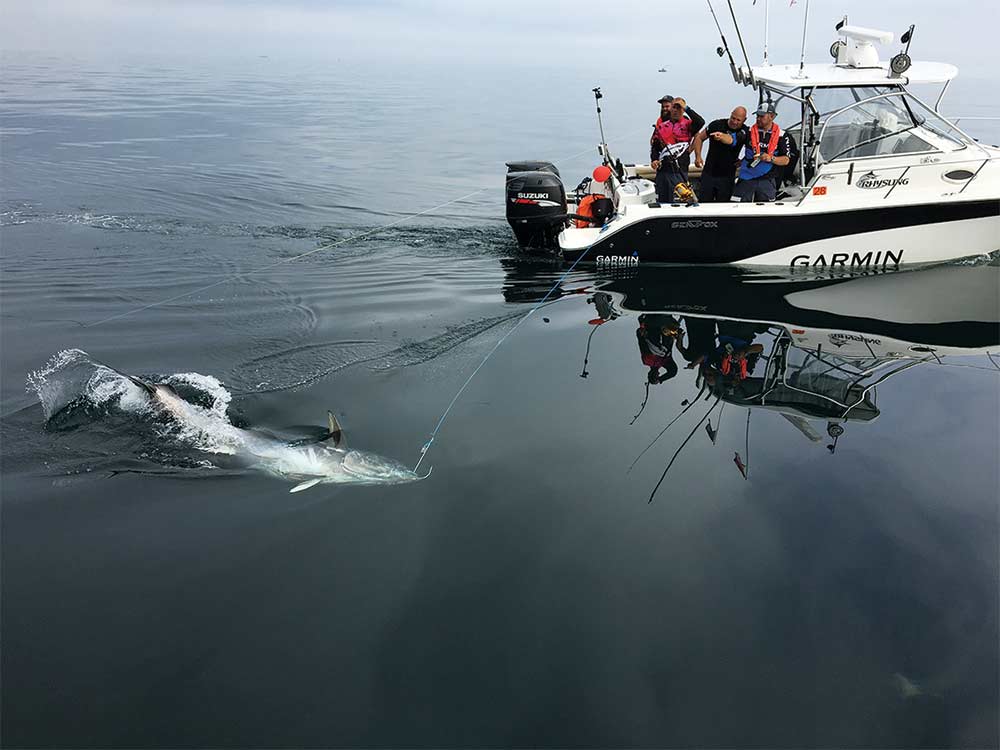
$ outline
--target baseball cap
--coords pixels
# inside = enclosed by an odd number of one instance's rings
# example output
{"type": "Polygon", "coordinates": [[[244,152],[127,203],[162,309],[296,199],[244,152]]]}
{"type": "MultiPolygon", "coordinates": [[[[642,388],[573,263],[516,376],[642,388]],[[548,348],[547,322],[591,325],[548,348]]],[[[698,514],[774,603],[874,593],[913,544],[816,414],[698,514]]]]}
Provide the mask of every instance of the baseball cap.
{"type": "Polygon", "coordinates": [[[767,102],[769,103],[762,103],[755,112],[755,115],[776,114],[776,109],[773,103],[767,102]]]}
{"type": "Polygon", "coordinates": [[[659,100],[658,98],[658,103],[668,102],[668,103],[673,101],[674,97],[670,95],[663,95],[659,100]]]}

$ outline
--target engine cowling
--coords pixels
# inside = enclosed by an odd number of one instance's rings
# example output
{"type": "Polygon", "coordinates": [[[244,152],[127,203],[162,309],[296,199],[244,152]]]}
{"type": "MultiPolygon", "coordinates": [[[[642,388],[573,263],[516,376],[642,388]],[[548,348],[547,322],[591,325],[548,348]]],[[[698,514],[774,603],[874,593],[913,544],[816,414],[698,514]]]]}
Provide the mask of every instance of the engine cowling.
{"type": "Polygon", "coordinates": [[[565,224],[567,209],[566,193],[557,168],[549,162],[537,161],[516,161],[507,163],[508,171],[506,178],[506,217],[521,247],[553,249],[558,246],[557,236],[565,224]]]}

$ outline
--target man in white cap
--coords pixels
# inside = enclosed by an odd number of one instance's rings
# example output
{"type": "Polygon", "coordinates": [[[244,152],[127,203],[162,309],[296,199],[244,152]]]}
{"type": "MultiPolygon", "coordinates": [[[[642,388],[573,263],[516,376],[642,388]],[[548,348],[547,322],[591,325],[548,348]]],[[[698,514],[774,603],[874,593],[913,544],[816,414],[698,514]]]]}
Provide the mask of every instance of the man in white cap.
{"type": "Polygon", "coordinates": [[[777,185],[776,180],[781,174],[782,168],[789,164],[792,147],[788,135],[784,133],[774,121],[776,112],[773,103],[762,103],[756,112],[756,123],[750,128],[738,174],[739,179],[733,191],[733,196],[743,202],[773,201],[776,196],[777,185]]]}

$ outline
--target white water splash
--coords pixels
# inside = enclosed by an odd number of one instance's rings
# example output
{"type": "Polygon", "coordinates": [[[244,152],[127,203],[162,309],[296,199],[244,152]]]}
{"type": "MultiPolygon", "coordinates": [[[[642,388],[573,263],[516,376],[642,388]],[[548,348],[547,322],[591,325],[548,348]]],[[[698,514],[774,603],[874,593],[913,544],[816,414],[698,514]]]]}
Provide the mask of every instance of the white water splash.
{"type": "Polygon", "coordinates": [[[177,373],[157,379],[156,393],[153,397],[126,375],[94,359],[80,349],[66,349],[55,354],[45,366],[29,375],[26,387],[37,394],[47,419],[72,404],[86,401],[92,406],[111,408],[147,417],[157,415],[150,422],[151,427],[162,438],[185,444],[205,453],[242,456],[267,473],[287,478],[315,478],[320,482],[360,484],[394,484],[414,481],[419,478],[405,466],[377,455],[356,451],[345,451],[324,445],[303,445],[291,444],[256,431],[239,428],[229,421],[227,411],[232,399],[232,393],[215,377],[193,372],[177,373]],[[211,405],[203,406],[186,400],[172,388],[193,389],[209,398],[211,405]]]}

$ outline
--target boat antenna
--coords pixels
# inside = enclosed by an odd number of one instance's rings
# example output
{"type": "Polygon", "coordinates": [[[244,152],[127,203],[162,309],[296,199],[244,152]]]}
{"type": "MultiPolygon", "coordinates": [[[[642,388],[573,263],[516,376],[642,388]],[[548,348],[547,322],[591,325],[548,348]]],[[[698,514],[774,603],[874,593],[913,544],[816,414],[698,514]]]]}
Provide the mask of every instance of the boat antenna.
{"type": "Polygon", "coordinates": [[[756,88],[757,84],[753,74],[751,63],[744,44],[734,9],[732,5],[732,0],[727,0],[728,5],[734,24],[742,52],[747,65],[747,71],[749,84],[752,88],[756,88]]]}
{"type": "Polygon", "coordinates": [[[717,53],[720,58],[725,53],[728,57],[734,81],[739,84],[745,83],[738,71],[733,57],[730,51],[720,24],[714,11],[711,0],[707,0],[707,3],[720,35],[723,46],[717,48],[717,53]]]}
{"type": "Polygon", "coordinates": [[[592,88],[594,94],[600,133],[601,137],[601,154],[603,158],[603,163],[608,166],[612,166],[608,153],[607,145],[603,129],[602,116],[602,110],[600,104],[600,100],[603,96],[600,86],[592,88]]]}
{"type": "Polygon", "coordinates": [[[795,77],[799,79],[805,78],[804,69],[804,64],[806,40],[807,29],[808,25],[809,7],[809,0],[806,0],[805,5],[801,50],[800,59],[800,66],[798,74],[795,77]]]}

